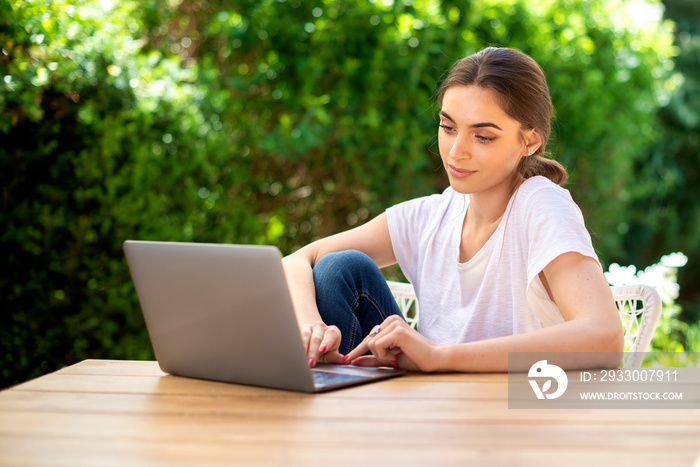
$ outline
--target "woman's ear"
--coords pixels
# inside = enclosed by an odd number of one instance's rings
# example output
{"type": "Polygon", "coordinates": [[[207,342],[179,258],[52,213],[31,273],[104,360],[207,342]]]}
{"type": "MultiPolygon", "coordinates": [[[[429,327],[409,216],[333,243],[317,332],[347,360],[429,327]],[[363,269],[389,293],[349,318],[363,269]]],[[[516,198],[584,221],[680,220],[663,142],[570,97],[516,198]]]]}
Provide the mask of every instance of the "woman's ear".
{"type": "Polygon", "coordinates": [[[524,133],[524,135],[526,146],[526,153],[528,156],[533,154],[541,147],[543,143],[543,139],[537,130],[533,128],[524,133]]]}

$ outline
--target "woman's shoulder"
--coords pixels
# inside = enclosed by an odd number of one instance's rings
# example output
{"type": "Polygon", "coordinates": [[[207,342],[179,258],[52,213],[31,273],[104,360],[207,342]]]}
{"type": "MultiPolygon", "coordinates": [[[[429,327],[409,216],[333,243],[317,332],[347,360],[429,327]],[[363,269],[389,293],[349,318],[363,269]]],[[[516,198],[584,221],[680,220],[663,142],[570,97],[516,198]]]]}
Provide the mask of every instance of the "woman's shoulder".
{"type": "Polygon", "coordinates": [[[518,189],[518,196],[523,202],[530,203],[534,202],[547,204],[550,202],[554,203],[563,202],[575,204],[569,190],[560,186],[543,176],[535,176],[525,180],[518,189]]]}
{"type": "Polygon", "coordinates": [[[567,192],[569,191],[553,182],[544,176],[539,175],[526,179],[521,185],[519,190],[526,192],[535,192],[540,190],[549,189],[562,192],[567,192]]]}
{"type": "Polygon", "coordinates": [[[454,200],[458,198],[464,200],[464,195],[455,192],[451,187],[447,187],[442,193],[437,193],[416,198],[405,201],[398,204],[388,209],[401,208],[403,209],[420,210],[426,209],[431,211],[442,208],[447,209],[452,205],[454,200]]]}
{"type": "Polygon", "coordinates": [[[572,197],[570,191],[541,176],[535,176],[524,181],[519,188],[513,201],[513,208],[517,215],[531,221],[555,218],[563,218],[582,219],[582,212],[572,197]]]}
{"type": "Polygon", "coordinates": [[[467,202],[464,195],[455,192],[452,188],[448,187],[443,192],[412,199],[390,207],[386,212],[390,227],[402,226],[408,226],[412,229],[417,228],[426,231],[433,231],[440,228],[447,220],[457,219],[466,207],[467,202]]]}

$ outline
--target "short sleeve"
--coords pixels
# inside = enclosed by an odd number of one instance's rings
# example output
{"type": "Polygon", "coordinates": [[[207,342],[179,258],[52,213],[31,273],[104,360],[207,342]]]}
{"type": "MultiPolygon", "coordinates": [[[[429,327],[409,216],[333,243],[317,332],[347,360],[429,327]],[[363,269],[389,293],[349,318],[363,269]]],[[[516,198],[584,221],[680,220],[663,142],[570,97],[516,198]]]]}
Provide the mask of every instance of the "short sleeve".
{"type": "Polygon", "coordinates": [[[441,229],[445,218],[449,218],[455,193],[452,189],[448,188],[441,194],[436,194],[403,202],[387,209],[387,219],[392,246],[395,257],[404,274],[409,281],[415,284],[416,275],[421,266],[421,261],[426,257],[427,252],[434,243],[437,232],[441,229]]]}
{"type": "Polygon", "coordinates": [[[583,215],[567,190],[557,186],[552,186],[539,189],[531,194],[526,212],[527,245],[528,253],[527,277],[528,285],[553,260],[564,253],[577,252],[585,256],[590,257],[600,264],[599,260],[593,248],[590,235],[585,226],[583,215]]]}
{"type": "Polygon", "coordinates": [[[420,231],[414,219],[419,218],[423,202],[421,198],[413,200],[407,201],[391,207],[386,211],[389,231],[393,250],[396,260],[407,279],[413,283],[417,267],[417,251],[419,244],[420,231]]]}

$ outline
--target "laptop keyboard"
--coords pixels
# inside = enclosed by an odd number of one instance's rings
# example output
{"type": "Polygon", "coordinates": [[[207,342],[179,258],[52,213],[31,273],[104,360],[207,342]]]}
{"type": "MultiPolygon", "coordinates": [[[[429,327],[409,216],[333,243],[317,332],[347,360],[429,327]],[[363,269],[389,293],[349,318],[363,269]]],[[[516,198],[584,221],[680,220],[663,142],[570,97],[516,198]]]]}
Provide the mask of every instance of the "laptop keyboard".
{"type": "Polygon", "coordinates": [[[315,386],[320,387],[338,384],[341,384],[353,381],[367,379],[367,375],[351,375],[335,373],[331,373],[322,371],[312,371],[315,386]]]}

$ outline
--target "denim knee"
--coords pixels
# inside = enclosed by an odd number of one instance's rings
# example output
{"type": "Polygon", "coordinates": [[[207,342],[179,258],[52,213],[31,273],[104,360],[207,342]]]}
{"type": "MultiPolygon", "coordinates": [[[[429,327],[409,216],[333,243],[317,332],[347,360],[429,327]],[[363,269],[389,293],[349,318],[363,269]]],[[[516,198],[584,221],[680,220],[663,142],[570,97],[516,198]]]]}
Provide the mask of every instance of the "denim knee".
{"type": "Polygon", "coordinates": [[[325,255],[316,264],[313,269],[313,275],[316,291],[316,302],[320,316],[326,324],[337,326],[341,332],[342,338],[340,351],[345,354],[367,335],[373,327],[382,322],[391,314],[402,315],[379,268],[370,257],[360,251],[349,250],[325,255]]]}
{"type": "Polygon", "coordinates": [[[381,274],[378,267],[370,257],[364,253],[356,250],[347,250],[338,252],[330,253],[322,257],[315,265],[313,269],[314,282],[317,288],[333,287],[354,282],[353,277],[381,274]]]}

